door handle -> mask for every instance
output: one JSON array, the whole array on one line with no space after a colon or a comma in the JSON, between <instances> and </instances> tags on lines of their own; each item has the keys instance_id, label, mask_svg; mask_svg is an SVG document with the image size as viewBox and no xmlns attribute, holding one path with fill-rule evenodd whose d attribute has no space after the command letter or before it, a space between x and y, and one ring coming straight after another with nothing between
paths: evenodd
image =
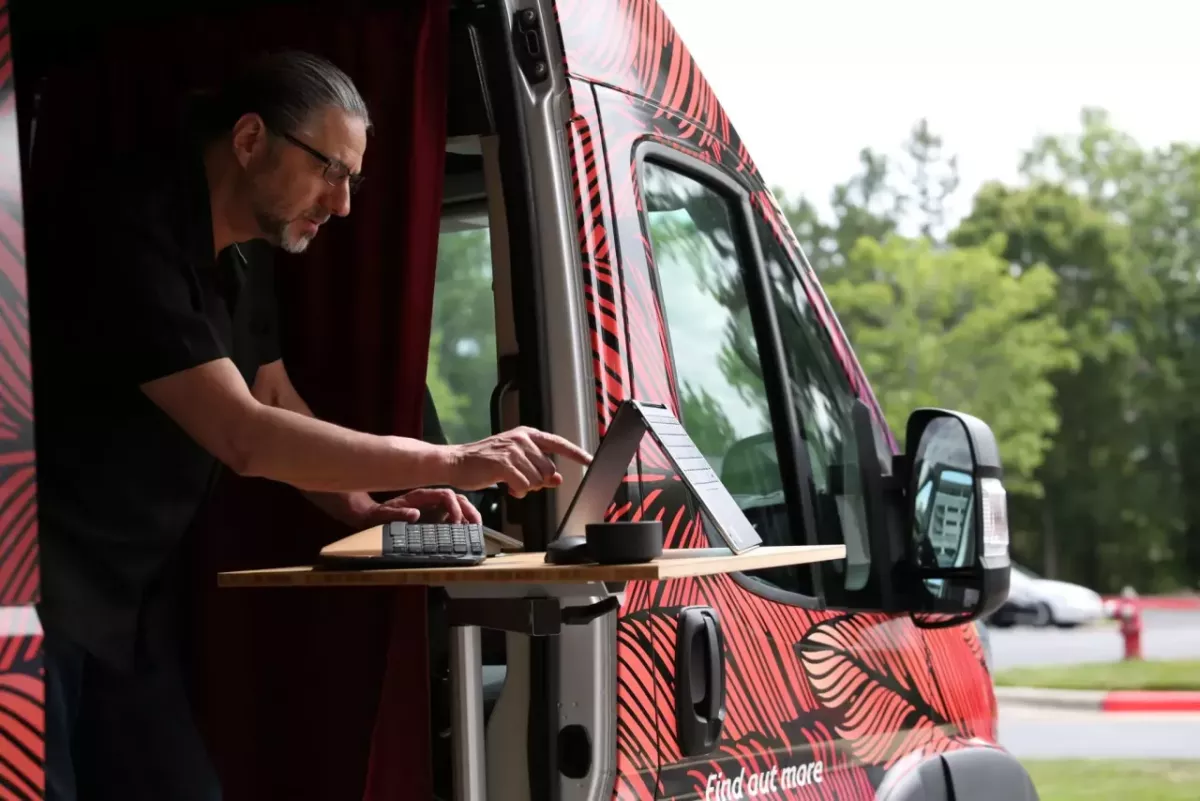
<instances>
[{"instance_id":1,"label":"door handle","mask_svg":"<svg viewBox=\"0 0 1200 801\"><path fill-rule=\"evenodd\" d=\"M711 752L720 738L725 717L725 669L723 631L716 611L709 607L696 606L681 609L677 616L676 673L675 697L677 738L683 756L694 756Z\"/></svg>"}]
</instances>

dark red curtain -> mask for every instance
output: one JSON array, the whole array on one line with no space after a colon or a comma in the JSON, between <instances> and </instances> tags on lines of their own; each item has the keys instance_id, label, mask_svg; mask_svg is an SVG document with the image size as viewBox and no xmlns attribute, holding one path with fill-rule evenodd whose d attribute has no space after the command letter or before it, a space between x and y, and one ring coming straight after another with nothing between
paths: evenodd
<instances>
[{"instance_id":1,"label":"dark red curtain","mask_svg":"<svg viewBox=\"0 0 1200 801\"><path fill-rule=\"evenodd\" d=\"M347 219L332 221L303 256L277 255L285 360L294 382L319 417L366 431L420 437L445 145L448 0L413 0L384 10L348 0L333 6L273 7L118 33L90 44L104 52L106 67L77 63L48 82L33 156L47 187L98 148L149 146L170 127L173 95L184 87L210 85L247 57L269 48L295 47L327 56L350 74L368 101L376 128L363 165L369 176ZM428 798L431 793L426 593L423 589L216 589L216 571L310 563L321 546L348 533L289 488L266 481L227 480L192 539L195 635L190 639L200 720L223 779L227 801L274 799L336 801Z\"/></svg>"}]
</instances>

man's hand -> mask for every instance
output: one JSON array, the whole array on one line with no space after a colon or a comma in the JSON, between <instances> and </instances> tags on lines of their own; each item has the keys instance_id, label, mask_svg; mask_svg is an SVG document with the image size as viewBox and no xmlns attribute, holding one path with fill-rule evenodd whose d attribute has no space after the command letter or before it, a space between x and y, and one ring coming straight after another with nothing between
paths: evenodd
<instances>
[{"instance_id":1,"label":"man's hand","mask_svg":"<svg viewBox=\"0 0 1200 801\"><path fill-rule=\"evenodd\" d=\"M511 495L521 498L530 492L558 486L563 480L551 458L551 454L565 456L582 465L590 465L591 457L587 452L561 437L531 428L522 426L473 443L454 446L450 484L466 490L482 489L496 483L505 483Z\"/></svg>"},{"instance_id":2,"label":"man's hand","mask_svg":"<svg viewBox=\"0 0 1200 801\"><path fill-rule=\"evenodd\" d=\"M360 526L365 528L393 521L446 523L482 523L481 515L467 498L448 489L425 488L414 490L382 503L378 503L363 512Z\"/></svg>"}]
</instances>

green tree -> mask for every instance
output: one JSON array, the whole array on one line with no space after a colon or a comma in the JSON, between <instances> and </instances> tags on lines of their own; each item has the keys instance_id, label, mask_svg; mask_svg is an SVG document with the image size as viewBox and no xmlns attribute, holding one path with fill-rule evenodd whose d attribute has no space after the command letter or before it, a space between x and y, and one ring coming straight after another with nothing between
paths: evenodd
<instances>
[{"instance_id":1,"label":"green tree","mask_svg":"<svg viewBox=\"0 0 1200 801\"><path fill-rule=\"evenodd\" d=\"M784 189L775 189L774 193L810 264L823 281L835 279L837 269L843 266L855 243L863 237L881 240L895 231L903 209L903 201L889 185L889 163L886 157L865 147L859 154L861 170L845 182L834 187L829 197L834 219L830 222L823 221L816 206L805 197L791 198Z\"/></svg>"},{"instance_id":2,"label":"green tree","mask_svg":"<svg viewBox=\"0 0 1200 801\"><path fill-rule=\"evenodd\" d=\"M1114 550L1112 563L1119 576L1146 586L1152 581L1183 581L1195 587L1200 581L1200 446L1200 411L1195 398L1200 397L1200 271L1196 267L1200 250L1200 146L1177 143L1154 149L1143 148L1130 136L1116 129L1104 111L1083 109L1079 134L1040 137L1023 159L1022 169L1030 178L1060 181L1130 228L1132 271L1153 281L1159 293L1157 300L1143 311L1138 331L1141 359L1139 402L1135 411L1142 435L1137 457L1138 479L1147 494L1129 498L1128 517L1144 522L1142 530L1130 530L1123 547ZM1136 540L1152 528L1163 532L1147 544ZM1130 560L1149 569L1129 577ZM1170 545L1159 545L1164 535Z\"/></svg>"},{"instance_id":3,"label":"green tree","mask_svg":"<svg viewBox=\"0 0 1200 801\"><path fill-rule=\"evenodd\" d=\"M495 320L489 233L485 228L444 233L439 241L427 381L446 435L450 442L474 441L490 435L490 396L497 381Z\"/></svg>"},{"instance_id":4,"label":"green tree","mask_svg":"<svg viewBox=\"0 0 1200 801\"><path fill-rule=\"evenodd\" d=\"M436 325L431 329L430 349L428 358L426 384L431 396L444 432L462 432L466 427L463 416L463 408L468 404L465 395L457 394L443 375L441 367L442 344L444 339L444 332ZM456 438L450 437L451 441L463 441Z\"/></svg>"},{"instance_id":5,"label":"green tree","mask_svg":"<svg viewBox=\"0 0 1200 801\"><path fill-rule=\"evenodd\" d=\"M927 239L908 239L894 235L881 242L862 237L852 249L841 277L825 287L894 430L902 431L910 410L919 406L949 406L985 419L997 435L1011 493L1036 496L1042 491L1035 474L1059 426L1050 376L1057 370L1072 368L1078 360L1053 309L1057 281L1051 269L1037 265L1017 275L1002 256L1003 236L970 248L938 249Z\"/></svg>"},{"instance_id":6,"label":"green tree","mask_svg":"<svg viewBox=\"0 0 1200 801\"><path fill-rule=\"evenodd\" d=\"M1156 284L1133 267L1128 229L1065 187L1040 181L1020 190L992 184L979 191L971 213L950 236L953 243L966 247L1002 233L1007 240L1004 256L1018 271L1045 264L1055 271L1059 280L1055 306L1082 361L1078 370L1055 373L1055 403L1064 428L1038 474L1047 493L1035 503L1015 499L1013 519L1026 536L1016 544L1051 576L1060 574L1062 566L1070 565L1070 578L1094 585L1113 573L1104 563L1113 559L1136 531L1138 540L1148 544L1165 521L1153 521L1154 498L1162 491L1140 471L1139 455L1144 445L1142 405L1147 395L1141 351L1145 315L1157 300ZM1139 507L1153 515L1138 514Z\"/></svg>"},{"instance_id":7,"label":"green tree","mask_svg":"<svg viewBox=\"0 0 1200 801\"><path fill-rule=\"evenodd\" d=\"M686 383L680 387L682 410L682 418L686 421L688 434L701 453L709 457L723 458L736 438L732 425L722 410L719 402L702 387L698 389Z\"/></svg>"},{"instance_id":8,"label":"green tree","mask_svg":"<svg viewBox=\"0 0 1200 801\"><path fill-rule=\"evenodd\" d=\"M879 242L900 231L903 220L914 223L918 234L938 242L945 231L947 202L959 186L957 156L944 152L944 140L931 129L926 118L915 123L902 147L903 157L891 158L866 147L859 152L859 171L844 182L834 187L829 198L833 219L828 222L822 220L816 206L804 197L791 198L782 188L774 190L786 217L811 265L824 281L837 279L837 268L843 266L857 242L864 236Z\"/></svg>"},{"instance_id":9,"label":"green tree","mask_svg":"<svg viewBox=\"0 0 1200 801\"><path fill-rule=\"evenodd\" d=\"M690 274L687 280L728 311L717 362L724 380L761 417L763 431L770 427L756 344L734 239L728 232L730 226L728 212L721 198L702 193L681 199L683 208L673 212L655 212L651 214L651 238L660 275ZM737 438L736 429L716 398L704 387L696 387L681 379L679 389L682 416L690 436L702 453L720 459ZM686 341L676 345L675 359L690 359Z\"/></svg>"},{"instance_id":10,"label":"green tree","mask_svg":"<svg viewBox=\"0 0 1200 801\"><path fill-rule=\"evenodd\" d=\"M899 164L899 171L905 179L904 188L897 191L898 204L917 224L920 236L937 241L945 235L947 202L959 186L959 180L957 156L944 153L944 139L932 131L926 119L922 118L916 123L904 148L908 160Z\"/></svg>"}]
</instances>

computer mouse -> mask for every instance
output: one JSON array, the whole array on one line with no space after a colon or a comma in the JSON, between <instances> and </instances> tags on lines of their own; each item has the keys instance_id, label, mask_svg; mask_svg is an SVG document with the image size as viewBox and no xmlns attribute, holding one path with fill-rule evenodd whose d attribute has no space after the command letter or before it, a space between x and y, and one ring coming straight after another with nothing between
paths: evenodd
<instances>
[{"instance_id":1,"label":"computer mouse","mask_svg":"<svg viewBox=\"0 0 1200 801\"><path fill-rule=\"evenodd\" d=\"M588 550L586 538L582 536L560 536L549 544L546 550L545 563L550 564L570 565L585 564L593 561Z\"/></svg>"}]
</instances>

